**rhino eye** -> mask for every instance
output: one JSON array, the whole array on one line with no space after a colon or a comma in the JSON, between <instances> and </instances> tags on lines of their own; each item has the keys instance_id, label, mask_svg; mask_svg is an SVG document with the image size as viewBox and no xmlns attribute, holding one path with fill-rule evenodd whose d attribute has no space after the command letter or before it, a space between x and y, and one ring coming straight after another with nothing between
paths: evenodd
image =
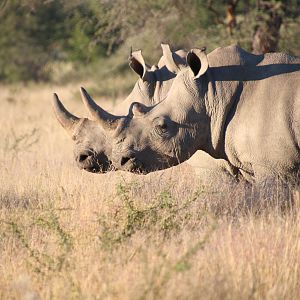
<instances>
[{"instance_id":1,"label":"rhino eye","mask_svg":"<svg viewBox=\"0 0 300 300\"><path fill-rule=\"evenodd\" d=\"M160 135L167 133L168 129L168 125L165 123L161 124L159 124L155 126L155 131Z\"/></svg>"},{"instance_id":2,"label":"rhino eye","mask_svg":"<svg viewBox=\"0 0 300 300\"><path fill-rule=\"evenodd\" d=\"M163 132L165 132L166 131L168 127L166 123L159 125L157 125L159 129Z\"/></svg>"},{"instance_id":3,"label":"rhino eye","mask_svg":"<svg viewBox=\"0 0 300 300\"><path fill-rule=\"evenodd\" d=\"M163 118L158 118L154 120L155 124L155 130L160 134L167 132L168 129L167 120Z\"/></svg>"}]
</instances>

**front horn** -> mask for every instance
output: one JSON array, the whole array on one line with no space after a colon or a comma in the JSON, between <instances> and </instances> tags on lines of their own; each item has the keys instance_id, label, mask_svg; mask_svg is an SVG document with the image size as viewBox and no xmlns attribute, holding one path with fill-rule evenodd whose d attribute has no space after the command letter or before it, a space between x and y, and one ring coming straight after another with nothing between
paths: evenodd
<instances>
[{"instance_id":1,"label":"front horn","mask_svg":"<svg viewBox=\"0 0 300 300\"><path fill-rule=\"evenodd\" d=\"M98 105L96 103L88 93L82 86L80 89L83 103L93 118L98 122L106 129L114 129L117 127L120 117L115 116L111 114L103 109Z\"/></svg>"},{"instance_id":2,"label":"front horn","mask_svg":"<svg viewBox=\"0 0 300 300\"><path fill-rule=\"evenodd\" d=\"M57 119L59 122L71 136L73 135L74 131L74 130L80 119L72 114L64 107L57 94L55 93L54 92L53 103L53 109Z\"/></svg>"}]
</instances>

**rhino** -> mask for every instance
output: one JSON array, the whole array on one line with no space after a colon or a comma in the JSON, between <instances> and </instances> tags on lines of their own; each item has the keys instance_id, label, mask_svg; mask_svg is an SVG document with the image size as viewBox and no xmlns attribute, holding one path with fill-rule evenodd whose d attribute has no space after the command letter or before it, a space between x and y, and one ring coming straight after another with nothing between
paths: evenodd
<instances>
[{"instance_id":1,"label":"rhino","mask_svg":"<svg viewBox=\"0 0 300 300\"><path fill-rule=\"evenodd\" d=\"M162 44L163 55L156 66L149 67L145 62L141 50L131 52L129 58L129 66L139 77L132 91L125 100L115 107L113 115L101 109L93 100L84 88L81 88L82 99L94 120L86 118L79 118L68 111L61 102L57 94L54 94L53 107L56 116L59 122L69 134L75 143L74 148L74 156L78 167L87 171L97 173L104 173L112 169L111 158L110 127L113 125L107 126L106 122L99 121L98 114L103 115L106 121L110 122L114 119L118 119L125 114L126 115L129 107L134 100L138 100L146 105L153 105L165 98L176 75L176 71L179 66L186 64L185 59L186 51L180 50L173 52L168 44Z\"/></svg>"},{"instance_id":2,"label":"rhino","mask_svg":"<svg viewBox=\"0 0 300 300\"><path fill-rule=\"evenodd\" d=\"M58 120L75 142L74 149L74 156L78 167L87 171L95 173L104 173L110 170L117 169L111 165L111 146L110 139L111 129L104 125L100 118L99 123L99 112L104 114L111 119L121 119L117 115L121 116L127 113L129 106L133 103L133 99L138 99L146 105L158 103L165 98L177 73L183 65L186 65L185 57L187 53L184 49L173 52L168 44L161 44L163 55L159 61L158 65L150 68L146 65L141 51L131 52L129 59L129 65L133 71L139 75L139 79L136 83L133 90L128 97L115 108L116 117L110 114L99 107L85 89L81 87L81 92L82 98L91 115L95 120L77 117L69 112L64 106L56 94L54 94L53 105L54 111ZM231 169L224 160L213 158L203 151L199 151L187 162L192 166L198 177L204 183L208 183L217 176L222 178L228 182L232 182L234 174Z\"/></svg>"},{"instance_id":3,"label":"rhino","mask_svg":"<svg viewBox=\"0 0 300 300\"><path fill-rule=\"evenodd\" d=\"M98 115L104 114L111 119L120 119L120 117L111 115L99 107L83 87L81 93L83 101L92 116L96 120L90 120L86 118L79 118L70 113L63 105L56 94L54 94L53 108L57 119L70 135L75 142L74 151L74 156L78 167L87 171L95 173L104 173L110 170L117 169L111 165L110 154L111 156L111 145L110 140L111 128L108 128ZM158 103L165 98L177 73L183 65L186 65L185 57L187 52L183 50L172 52L168 44L161 44L163 51L163 55L157 66L150 68L146 65L141 51L131 52L129 59L129 65L140 77L130 95L119 105L115 109L115 113L120 116L127 112L130 105L135 97L145 104L150 105L154 103ZM199 179L204 183L208 184L217 177L220 178L227 183L231 183L237 179L231 167L222 159L214 159L206 153L202 151L198 151L187 163L192 166Z\"/></svg>"},{"instance_id":4,"label":"rhino","mask_svg":"<svg viewBox=\"0 0 300 300\"><path fill-rule=\"evenodd\" d=\"M111 130L112 141L112 162L118 169L145 174L173 166L189 159L196 151L201 150L224 164L224 168L229 169L232 174L251 182L258 181L271 176L278 176L282 178L299 178L300 153L299 149L300 135L300 58L281 53L270 53L263 55L256 55L249 53L236 45L218 48L207 55L204 48L194 48L187 53L187 65L178 65L179 70L165 99L154 105L147 106L139 102L131 103L127 116L116 119L114 129Z\"/></svg>"}]
</instances>

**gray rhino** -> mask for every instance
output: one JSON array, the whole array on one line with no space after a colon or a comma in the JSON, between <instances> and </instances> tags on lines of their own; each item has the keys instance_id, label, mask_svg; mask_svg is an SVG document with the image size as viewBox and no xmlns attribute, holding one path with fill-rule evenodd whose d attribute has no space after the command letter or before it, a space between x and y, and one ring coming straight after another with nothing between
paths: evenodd
<instances>
[{"instance_id":1,"label":"gray rhino","mask_svg":"<svg viewBox=\"0 0 300 300\"><path fill-rule=\"evenodd\" d=\"M205 49L192 49L187 55L187 66L182 65L169 91L165 100L153 106L146 106L141 103L132 103L127 116L116 120L113 132L113 144L112 161L117 168L129 171L146 173L174 166L188 159L198 150L202 150L217 159L221 159L234 175L240 176L249 181L257 181L270 176L279 176L283 178L298 176L300 160L299 144L300 140L300 58L280 53L258 55L250 54L236 45L223 48L218 48L206 56Z\"/></svg>"},{"instance_id":2,"label":"gray rhino","mask_svg":"<svg viewBox=\"0 0 300 300\"><path fill-rule=\"evenodd\" d=\"M86 118L79 118L70 113L63 105L56 94L54 94L53 106L55 114L59 122L66 130L75 142L74 149L74 157L79 168L92 172L106 172L111 169L111 153L110 128L112 125L112 120L118 119L128 112L129 105L138 100L147 105L153 105L165 98L176 75L176 71L179 66L186 64L185 59L186 53L183 49L172 53L168 44L162 44L163 55L156 66L149 67L145 62L141 51L135 51L130 54L129 61L129 65L133 71L137 73L139 78L132 91L126 99L115 108L114 112L115 116L103 110L97 105L83 88L81 89L82 99L88 109L95 120L90 120ZM105 118L106 122L102 122L101 118L99 119L98 114ZM110 126L106 125L110 122Z\"/></svg>"}]
</instances>

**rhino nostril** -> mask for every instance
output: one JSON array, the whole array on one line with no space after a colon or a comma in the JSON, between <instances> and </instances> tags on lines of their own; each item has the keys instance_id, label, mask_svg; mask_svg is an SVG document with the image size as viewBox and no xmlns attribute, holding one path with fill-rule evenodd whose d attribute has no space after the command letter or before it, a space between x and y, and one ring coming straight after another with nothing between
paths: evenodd
<instances>
[{"instance_id":1,"label":"rhino nostril","mask_svg":"<svg viewBox=\"0 0 300 300\"><path fill-rule=\"evenodd\" d=\"M82 162L86 160L89 156L85 154L81 155L79 157L79 162Z\"/></svg>"},{"instance_id":2,"label":"rhino nostril","mask_svg":"<svg viewBox=\"0 0 300 300\"><path fill-rule=\"evenodd\" d=\"M131 158L129 157L122 157L121 162L121 166L125 165Z\"/></svg>"}]
</instances>

